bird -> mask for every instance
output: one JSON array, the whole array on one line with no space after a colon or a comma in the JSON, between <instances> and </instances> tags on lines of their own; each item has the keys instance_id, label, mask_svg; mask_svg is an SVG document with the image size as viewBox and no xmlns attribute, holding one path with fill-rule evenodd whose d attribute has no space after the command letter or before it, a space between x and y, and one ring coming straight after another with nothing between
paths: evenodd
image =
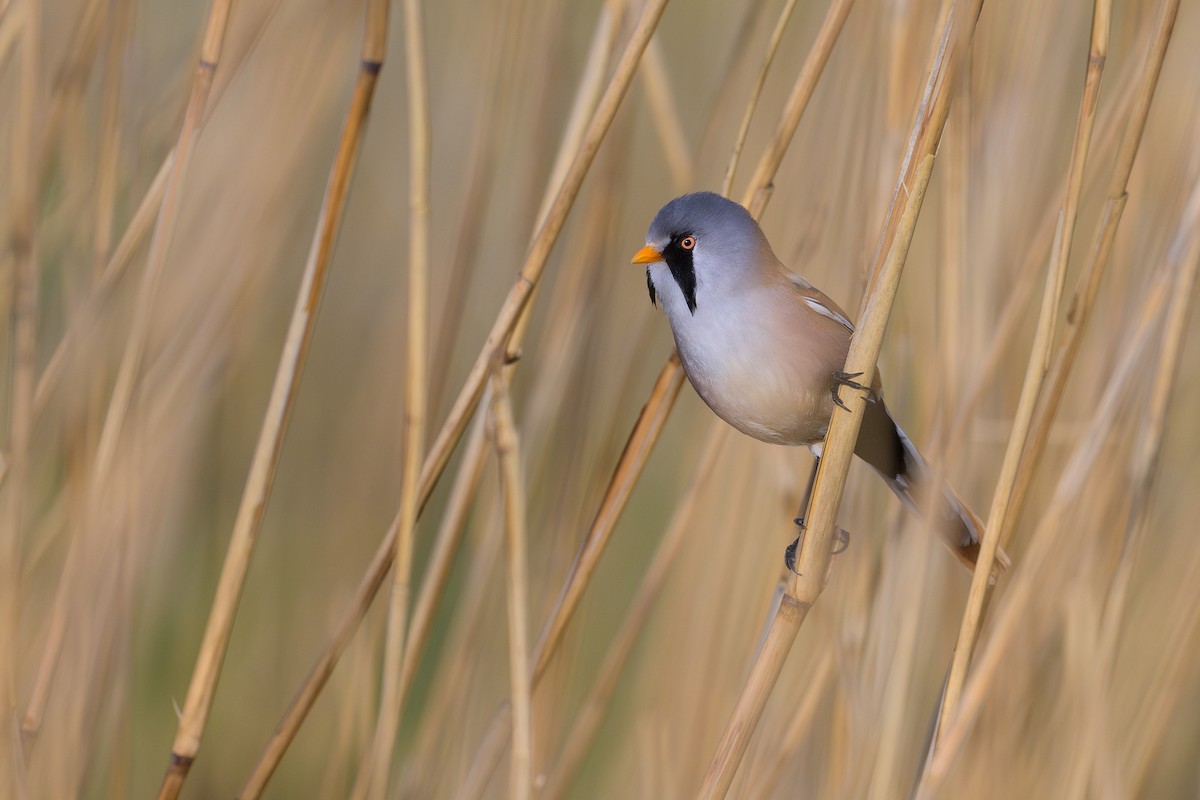
<instances>
[{"instance_id":1,"label":"bird","mask_svg":"<svg viewBox=\"0 0 1200 800\"><path fill-rule=\"evenodd\" d=\"M843 386L867 392L855 454L877 472L905 506L919 516L931 516L921 503L934 503L935 520L952 552L969 568L976 564L984 524L948 484L929 492L933 471L885 406L878 368L868 382L843 370L855 325L837 303L778 259L756 219L742 205L714 192L696 192L675 198L662 207L650 224L645 245L632 257L633 264L645 265L649 300L666 314L684 371L698 395L717 416L742 433L767 443L809 447L818 463L834 407L846 407L838 392ZM785 557L792 569L798 538ZM997 557L1001 569L1009 563L1001 550Z\"/></svg>"}]
</instances>

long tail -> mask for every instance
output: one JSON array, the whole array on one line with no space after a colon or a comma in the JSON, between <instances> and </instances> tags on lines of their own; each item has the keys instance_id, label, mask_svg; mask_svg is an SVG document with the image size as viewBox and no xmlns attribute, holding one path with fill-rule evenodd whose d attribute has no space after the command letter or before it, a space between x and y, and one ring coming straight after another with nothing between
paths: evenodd
<instances>
[{"instance_id":1,"label":"long tail","mask_svg":"<svg viewBox=\"0 0 1200 800\"><path fill-rule=\"evenodd\" d=\"M855 452L881 475L898 498L918 516L929 517L919 506L919 498L931 496L925 486L932 477L932 471L910 440L893 420L881 398L869 398L864 407L865 413ZM977 562L984 525L968 504L947 484L939 491L935 518L950 549L968 568L973 569ZM1008 569L1010 562L1003 550L998 550L996 559L1000 570Z\"/></svg>"}]
</instances>

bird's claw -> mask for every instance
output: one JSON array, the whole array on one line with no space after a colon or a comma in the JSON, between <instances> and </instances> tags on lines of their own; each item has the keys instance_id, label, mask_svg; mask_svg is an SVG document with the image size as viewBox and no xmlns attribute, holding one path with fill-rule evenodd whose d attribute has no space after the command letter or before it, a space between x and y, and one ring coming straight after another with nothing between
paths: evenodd
<instances>
[{"instance_id":1,"label":"bird's claw","mask_svg":"<svg viewBox=\"0 0 1200 800\"><path fill-rule=\"evenodd\" d=\"M839 369L834 372L831 390L833 402L844 410L851 411L840 398L839 392L840 386L846 386L856 390L869 391L869 387L852 380L864 374L861 372L850 374Z\"/></svg>"},{"instance_id":2,"label":"bird's claw","mask_svg":"<svg viewBox=\"0 0 1200 800\"><path fill-rule=\"evenodd\" d=\"M794 523L800 528L800 532L796 539L785 549L785 564L789 570L799 575L800 574L796 567L796 559L799 547L803 538L805 530L805 521L803 517L794 519ZM835 529L835 536L834 545L831 551L832 555L839 555L849 547L849 533L840 527Z\"/></svg>"}]
</instances>

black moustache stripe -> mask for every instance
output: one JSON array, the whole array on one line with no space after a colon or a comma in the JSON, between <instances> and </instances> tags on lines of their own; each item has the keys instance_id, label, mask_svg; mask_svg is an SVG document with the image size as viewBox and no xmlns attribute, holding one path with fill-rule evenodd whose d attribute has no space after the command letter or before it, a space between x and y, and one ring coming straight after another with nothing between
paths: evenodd
<instances>
[{"instance_id":1,"label":"black moustache stripe","mask_svg":"<svg viewBox=\"0 0 1200 800\"><path fill-rule=\"evenodd\" d=\"M673 238L670 245L664 249L663 254L665 260L675 281L680 288L690 312L694 315L696 307L696 290L697 282L693 259L693 251L681 248Z\"/></svg>"}]
</instances>

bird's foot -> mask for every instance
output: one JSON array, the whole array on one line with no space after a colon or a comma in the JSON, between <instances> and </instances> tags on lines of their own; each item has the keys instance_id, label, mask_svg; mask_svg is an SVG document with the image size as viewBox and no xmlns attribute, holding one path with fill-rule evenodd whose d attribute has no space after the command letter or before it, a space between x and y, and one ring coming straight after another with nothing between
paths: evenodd
<instances>
[{"instance_id":1,"label":"bird's foot","mask_svg":"<svg viewBox=\"0 0 1200 800\"><path fill-rule=\"evenodd\" d=\"M796 557L805 532L805 521L802 516L793 521L800 529L799 536L785 549L785 564L790 571L800 575L796 567ZM834 544L831 551L833 555L839 555L849 547L849 533L840 527L835 529Z\"/></svg>"},{"instance_id":2,"label":"bird's foot","mask_svg":"<svg viewBox=\"0 0 1200 800\"><path fill-rule=\"evenodd\" d=\"M838 368L834 373L831 389L832 398L834 403L838 406L848 411L850 410L843 402L840 398L839 392L840 386L846 386L856 390L869 391L869 387L852 380L865 374L861 372L850 374Z\"/></svg>"}]
</instances>

